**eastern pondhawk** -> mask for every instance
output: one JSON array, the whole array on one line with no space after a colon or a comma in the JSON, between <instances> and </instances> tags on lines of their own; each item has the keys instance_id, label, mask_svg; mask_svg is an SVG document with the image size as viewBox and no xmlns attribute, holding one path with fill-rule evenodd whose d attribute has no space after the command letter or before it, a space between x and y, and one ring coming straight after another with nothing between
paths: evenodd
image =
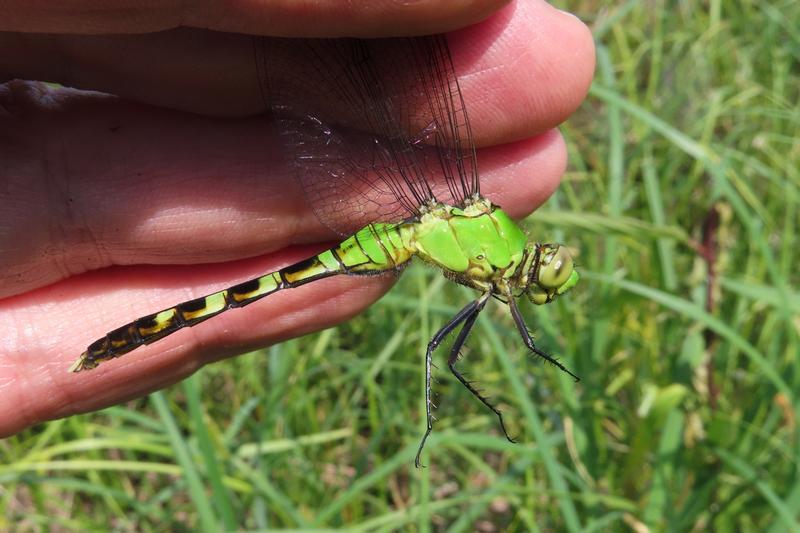
<instances>
[{"instance_id":1,"label":"eastern pondhawk","mask_svg":"<svg viewBox=\"0 0 800 533\"><path fill-rule=\"evenodd\" d=\"M74 372L91 369L104 362L233 308L242 307L271 294L334 275L370 275L403 270L414 256L439 268L448 279L480 291L480 295L456 314L429 342L425 362L427 428L419 447L415 464L432 428L431 359L432 353L448 334L460 327L447 362L455 377L478 399L495 413L508 439L501 414L454 366L475 321L491 296L507 305L521 338L531 351L575 378L563 365L535 346L515 300L524 295L534 304L545 304L572 288L579 279L569 252L562 245L530 243L522 230L504 211L480 195L475 148L466 110L444 36L373 40L254 40L261 90L279 128L306 196L323 224L350 237L325 252L282 269L138 319L112 331L90 345L70 369ZM358 109L357 120L344 121L335 110ZM309 113L309 104L327 112Z\"/></svg>"}]
</instances>

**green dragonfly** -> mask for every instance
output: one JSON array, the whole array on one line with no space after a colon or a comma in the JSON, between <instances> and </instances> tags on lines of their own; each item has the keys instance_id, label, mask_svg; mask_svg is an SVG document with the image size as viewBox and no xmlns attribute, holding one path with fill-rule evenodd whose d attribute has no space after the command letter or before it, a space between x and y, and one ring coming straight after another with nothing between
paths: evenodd
<instances>
[{"instance_id":1,"label":"green dragonfly","mask_svg":"<svg viewBox=\"0 0 800 533\"><path fill-rule=\"evenodd\" d=\"M535 345L515 300L524 296L537 305L549 303L572 288L580 279L568 250L562 245L530 242L520 227L500 208L481 195L474 142L466 110L445 37L433 36L418 38L370 40L254 40L261 92L285 141L287 153L308 199L322 223L348 237L335 247L285 268L137 319L92 342L70 370L83 371L231 309L242 307L274 293L336 275L360 276L402 271L414 257L439 268L445 277L480 293L431 338L425 354L425 393L427 426L414 463L419 466L420 454L432 429L431 355L450 333L461 327L449 352L448 365L453 375L496 416L505 435L510 441L500 412L456 368L460 352L479 314L492 297L506 304L526 348L576 379L573 373ZM356 122L346 122L329 110L358 109ZM308 102L316 102L332 116L308 112Z\"/></svg>"}]
</instances>

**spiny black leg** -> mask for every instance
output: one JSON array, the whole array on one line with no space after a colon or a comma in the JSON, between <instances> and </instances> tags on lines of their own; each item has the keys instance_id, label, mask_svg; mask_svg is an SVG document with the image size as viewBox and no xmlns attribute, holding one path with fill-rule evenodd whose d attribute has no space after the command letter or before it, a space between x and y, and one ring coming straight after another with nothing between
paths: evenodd
<instances>
[{"instance_id":1,"label":"spiny black leg","mask_svg":"<svg viewBox=\"0 0 800 533\"><path fill-rule=\"evenodd\" d=\"M482 395L474 386L471 382L464 378L460 372L456 369L455 365L458 361L460 352L479 314L482 310L486 301L485 299L478 307L472 315L468 317L459 333L450 353L448 361L448 365L451 372L468 390L497 416L502 430L508 441L513 443L515 442L509 435L505 426L502 414L498 409L491 404L489 400Z\"/></svg>"},{"instance_id":2,"label":"spiny black leg","mask_svg":"<svg viewBox=\"0 0 800 533\"><path fill-rule=\"evenodd\" d=\"M432 354L446 336L462 323L476 313L482 298L472 302L459 311L456 316L444 326L436 333L428 344L426 352L425 396L427 429L421 441L415 459L415 467L420 468L420 456L426 441L432 430L433 418L431 408L431 376Z\"/></svg>"},{"instance_id":3,"label":"spiny black leg","mask_svg":"<svg viewBox=\"0 0 800 533\"><path fill-rule=\"evenodd\" d=\"M512 316L519 332L524 342L529 349L564 372L573 377L576 382L580 381L580 378L551 356L537 348L534 344L532 337L529 332L523 318L515 301L511 296L508 301Z\"/></svg>"}]
</instances>

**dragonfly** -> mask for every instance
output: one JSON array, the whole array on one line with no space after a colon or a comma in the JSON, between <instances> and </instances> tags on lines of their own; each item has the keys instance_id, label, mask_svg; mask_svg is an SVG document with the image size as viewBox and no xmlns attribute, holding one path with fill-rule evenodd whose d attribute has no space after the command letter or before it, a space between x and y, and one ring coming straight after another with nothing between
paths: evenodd
<instances>
[{"instance_id":1,"label":"dragonfly","mask_svg":"<svg viewBox=\"0 0 800 533\"><path fill-rule=\"evenodd\" d=\"M275 127L279 128L291 166L320 222L346 237L334 247L299 262L227 288L139 318L113 330L89 345L70 369L75 372L84 371L232 309L243 307L280 291L292 289L336 275L365 276L400 272L416 258L439 269L446 278L477 291L477 295L431 337L425 353L425 384L426 428L414 460L417 466L434 421L431 384L433 352L448 336L458 330L448 356L448 369L463 386L496 416L504 435L511 442L501 412L458 369L462 349L480 313L492 298L507 306L522 341L529 351L578 380L564 365L536 346L516 300L526 298L535 305L548 304L574 287L580 278L569 250L561 244L532 242L513 218L481 194L475 143L446 37L438 36L369 40L347 39L305 40L254 38L254 51L259 87ZM340 111L350 109L350 118Z\"/></svg>"}]
</instances>

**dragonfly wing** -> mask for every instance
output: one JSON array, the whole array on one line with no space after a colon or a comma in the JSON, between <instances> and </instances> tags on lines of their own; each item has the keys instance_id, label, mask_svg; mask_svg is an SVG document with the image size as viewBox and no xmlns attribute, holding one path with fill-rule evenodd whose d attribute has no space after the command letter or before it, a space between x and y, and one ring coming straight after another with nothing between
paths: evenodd
<instances>
[{"instance_id":1,"label":"dragonfly wing","mask_svg":"<svg viewBox=\"0 0 800 533\"><path fill-rule=\"evenodd\" d=\"M437 148L432 152L436 160L427 167L436 175L441 175L448 189L449 197L439 193L439 198L453 205L461 205L471 198L480 194L475 145L467 112L445 37L439 35L405 40L412 51L413 63L406 66L416 73L416 82L405 86L405 101L421 100L422 105L418 112L422 117L430 119L425 126L411 141L416 145L429 145Z\"/></svg>"},{"instance_id":2,"label":"dragonfly wing","mask_svg":"<svg viewBox=\"0 0 800 533\"><path fill-rule=\"evenodd\" d=\"M283 117L276 120L298 178L302 184L306 197L320 221L334 231L346 236L375 221L393 222L408 219L416 214L414 205L407 197L407 192L399 181L395 180L393 171L386 168L386 150L376 137L349 129L331 127L313 115L301 119Z\"/></svg>"},{"instance_id":3,"label":"dragonfly wing","mask_svg":"<svg viewBox=\"0 0 800 533\"><path fill-rule=\"evenodd\" d=\"M287 150L308 198L319 218L333 229L345 235L373 221L396 221L418 215L420 206L435 199L458 205L479 191L474 145L463 101L444 37L366 40L344 39L320 40L256 39L256 58L266 104L273 114L286 142Z\"/></svg>"}]
</instances>

